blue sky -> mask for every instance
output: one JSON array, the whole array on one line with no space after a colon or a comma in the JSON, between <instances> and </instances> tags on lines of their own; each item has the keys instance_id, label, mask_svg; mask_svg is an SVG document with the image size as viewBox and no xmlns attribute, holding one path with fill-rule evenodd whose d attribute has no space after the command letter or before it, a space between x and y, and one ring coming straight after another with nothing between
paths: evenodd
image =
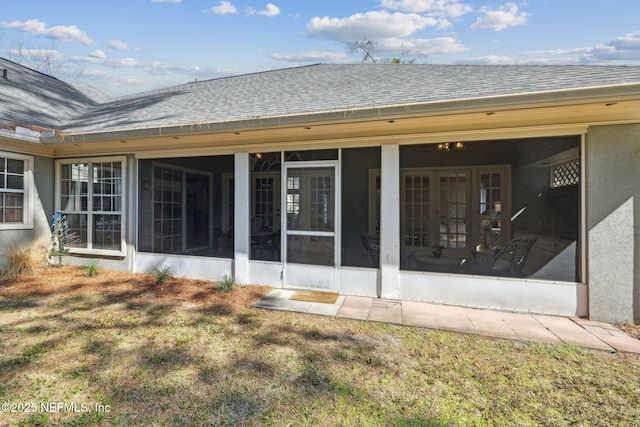
<instances>
[{"instance_id":1,"label":"blue sky","mask_svg":"<svg viewBox=\"0 0 640 427\"><path fill-rule=\"evenodd\" d=\"M0 56L46 72L73 83L88 83L113 97L198 80L318 63L360 63L362 57L349 51L347 43L367 39L377 42L375 56L381 60L402 56L418 63L577 64L640 64L640 0L530 0L525 2L456 0L220 0L0 0Z\"/></svg>"}]
</instances>

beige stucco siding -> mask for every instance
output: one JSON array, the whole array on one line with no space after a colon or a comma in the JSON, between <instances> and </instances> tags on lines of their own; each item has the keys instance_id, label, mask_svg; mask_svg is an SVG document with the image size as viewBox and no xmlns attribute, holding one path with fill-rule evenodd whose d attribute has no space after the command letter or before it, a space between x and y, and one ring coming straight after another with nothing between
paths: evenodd
<instances>
[{"instance_id":1,"label":"beige stucco siding","mask_svg":"<svg viewBox=\"0 0 640 427\"><path fill-rule=\"evenodd\" d=\"M631 125L601 126L589 128L586 147L586 204L587 210L586 215L588 243L588 279L590 319L611 322L640 320L640 124Z\"/></svg>"}]
</instances>

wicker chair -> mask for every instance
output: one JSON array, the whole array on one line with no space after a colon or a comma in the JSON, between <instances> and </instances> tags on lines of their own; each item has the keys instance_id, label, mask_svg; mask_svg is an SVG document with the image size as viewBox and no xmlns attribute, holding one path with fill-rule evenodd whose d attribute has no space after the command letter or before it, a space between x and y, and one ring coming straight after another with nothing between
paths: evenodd
<instances>
[{"instance_id":1,"label":"wicker chair","mask_svg":"<svg viewBox=\"0 0 640 427\"><path fill-rule=\"evenodd\" d=\"M522 276L522 269L531 250L537 239L514 239L510 241L501 249L494 253L481 252L476 250L472 251L474 272L476 274L514 277L518 277Z\"/></svg>"},{"instance_id":2,"label":"wicker chair","mask_svg":"<svg viewBox=\"0 0 640 427\"><path fill-rule=\"evenodd\" d=\"M366 235L362 235L361 237L363 244L369 253L374 268L380 268L380 240L379 236Z\"/></svg>"}]
</instances>

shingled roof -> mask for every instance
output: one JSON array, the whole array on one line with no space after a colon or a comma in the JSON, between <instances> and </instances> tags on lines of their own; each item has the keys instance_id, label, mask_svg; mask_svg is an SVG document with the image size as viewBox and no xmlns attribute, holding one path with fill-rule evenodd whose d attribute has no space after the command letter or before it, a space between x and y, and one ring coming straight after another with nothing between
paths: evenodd
<instances>
[{"instance_id":1,"label":"shingled roof","mask_svg":"<svg viewBox=\"0 0 640 427\"><path fill-rule=\"evenodd\" d=\"M7 95L7 83L24 85L31 93L29 100L18 100L15 95L11 98L21 106L12 119L56 126L71 134L120 131L199 124L224 123L261 119L353 111L367 109L484 99L521 94L551 93L572 90L630 85L640 85L640 67L636 66L529 65L453 65L409 64L404 65L368 64L333 65L320 64L195 82L117 98L100 103L59 80L44 75L16 77L0 83L0 95ZM5 108L0 108L0 117L4 118L8 113Z\"/></svg>"},{"instance_id":2,"label":"shingled roof","mask_svg":"<svg viewBox=\"0 0 640 427\"><path fill-rule=\"evenodd\" d=\"M69 124L72 119L97 106L97 100L78 90L68 83L25 67L2 58L0 58L0 127L9 124L16 124L28 127L50 128L57 129Z\"/></svg>"}]
</instances>

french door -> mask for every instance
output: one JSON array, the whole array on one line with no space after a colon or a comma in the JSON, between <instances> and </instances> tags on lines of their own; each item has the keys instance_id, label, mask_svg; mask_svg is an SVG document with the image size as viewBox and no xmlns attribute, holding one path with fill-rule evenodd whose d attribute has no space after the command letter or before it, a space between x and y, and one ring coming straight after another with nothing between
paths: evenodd
<instances>
[{"instance_id":1,"label":"french door","mask_svg":"<svg viewBox=\"0 0 640 427\"><path fill-rule=\"evenodd\" d=\"M285 196L282 201L282 209L286 214L282 217L283 241L285 286L289 287L328 290L336 290L338 234L339 219L336 192L338 175L336 162L298 162L285 166L282 192Z\"/></svg>"},{"instance_id":2,"label":"french door","mask_svg":"<svg viewBox=\"0 0 640 427\"><path fill-rule=\"evenodd\" d=\"M402 170L401 175L402 192L401 197L401 214L403 219L401 224L402 246L403 250L431 253L437 245L447 250L447 254L454 255L463 255L468 251L469 241L469 232L468 228L470 212L470 170L445 170L421 169L419 170Z\"/></svg>"},{"instance_id":3,"label":"french door","mask_svg":"<svg viewBox=\"0 0 640 427\"><path fill-rule=\"evenodd\" d=\"M168 253L178 253L209 246L212 239L210 190L212 185L212 178L210 174L176 167L155 162L153 166L153 197L152 224L153 252Z\"/></svg>"}]
</instances>

